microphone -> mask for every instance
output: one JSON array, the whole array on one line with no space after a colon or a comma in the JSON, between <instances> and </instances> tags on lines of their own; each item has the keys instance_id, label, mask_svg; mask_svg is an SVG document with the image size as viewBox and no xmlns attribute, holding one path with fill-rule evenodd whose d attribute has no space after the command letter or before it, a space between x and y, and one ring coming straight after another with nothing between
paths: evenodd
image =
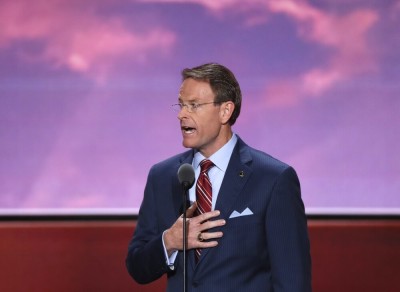
<instances>
[{"instance_id":1,"label":"microphone","mask_svg":"<svg viewBox=\"0 0 400 292\"><path fill-rule=\"evenodd\" d=\"M195 179L195 174L193 166L190 164L187 163L183 164L179 167L177 175L178 175L178 179L184 190L188 190L189 189L193 186Z\"/></svg>"}]
</instances>

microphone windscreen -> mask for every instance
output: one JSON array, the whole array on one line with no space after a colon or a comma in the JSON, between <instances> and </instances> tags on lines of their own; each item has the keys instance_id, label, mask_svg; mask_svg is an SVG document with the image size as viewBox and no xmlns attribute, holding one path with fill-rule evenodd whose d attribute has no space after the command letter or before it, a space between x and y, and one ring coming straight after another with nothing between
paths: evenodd
<instances>
[{"instance_id":1,"label":"microphone windscreen","mask_svg":"<svg viewBox=\"0 0 400 292\"><path fill-rule=\"evenodd\" d=\"M183 164L179 167L177 175L178 175L178 179L180 183L184 188L188 189L194 184L195 178L195 174L193 166L190 164L187 163Z\"/></svg>"}]
</instances>

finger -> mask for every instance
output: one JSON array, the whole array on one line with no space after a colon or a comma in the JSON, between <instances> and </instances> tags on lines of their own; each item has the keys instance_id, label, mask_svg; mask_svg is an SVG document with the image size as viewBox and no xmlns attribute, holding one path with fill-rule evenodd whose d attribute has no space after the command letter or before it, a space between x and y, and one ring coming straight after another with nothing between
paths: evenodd
<instances>
[{"instance_id":1,"label":"finger","mask_svg":"<svg viewBox=\"0 0 400 292\"><path fill-rule=\"evenodd\" d=\"M200 241L196 238L197 239L192 239L188 241L188 247L189 249L196 248L205 248L214 247L218 245L218 241L210 239L210 241Z\"/></svg>"},{"instance_id":2,"label":"finger","mask_svg":"<svg viewBox=\"0 0 400 292\"><path fill-rule=\"evenodd\" d=\"M209 248L214 247L218 245L218 241L210 241L206 242L207 241L203 242L199 242L198 246L195 248Z\"/></svg>"},{"instance_id":3,"label":"finger","mask_svg":"<svg viewBox=\"0 0 400 292\"><path fill-rule=\"evenodd\" d=\"M221 238L223 236L223 232L202 232L201 235L202 238L204 242L205 241L213 239Z\"/></svg>"},{"instance_id":4,"label":"finger","mask_svg":"<svg viewBox=\"0 0 400 292\"><path fill-rule=\"evenodd\" d=\"M215 211L207 212L202 214L198 216L199 221L202 222L206 221L212 218L216 217L220 215L220 211L216 210Z\"/></svg>"},{"instance_id":5,"label":"finger","mask_svg":"<svg viewBox=\"0 0 400 292\"><path fill-rule=\"evenodd\" d=\"M198 248L204 248L213 247L217 245L218 245L218 243L217 239L221 238L223 235L223 233L221 232L202 232L200 236L198 236L196 241L195 242L195 247ZM201 237L201 240L198 238Z\"/></svg>"},{"instance_id":6,"label":"finger","mask_svg":"<svg viewBox=\"0 0 400 292\"><path fill-rule=\"evenodd\" d=\"M201 231L208 230L217 227L224 226L226 223L227 222L223 219L218 219L220 220L206 221L201 224Z\"/></svg>"}]
</instances>

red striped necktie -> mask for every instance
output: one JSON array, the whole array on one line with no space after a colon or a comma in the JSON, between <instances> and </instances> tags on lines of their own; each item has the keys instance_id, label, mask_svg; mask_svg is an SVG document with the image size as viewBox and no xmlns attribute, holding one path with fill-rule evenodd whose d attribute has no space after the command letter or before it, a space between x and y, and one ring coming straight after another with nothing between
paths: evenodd
<instances>
[{"instance_id":1,"label":"red striped necktie","mask_svg":"<svg viewBox=\"0 0 400 292\"><path fill-rule=\"evenodd\" d=\"M197 213L197 216L207 212L210 212L212 207L212 188L210 180L208 174L209 169L214 166L213 162L207 159L205 159L200 162L201 171L197 181L196 188ZM196 249L196 259L200 259L201 249Z\"/></svg>"}]
</instances>

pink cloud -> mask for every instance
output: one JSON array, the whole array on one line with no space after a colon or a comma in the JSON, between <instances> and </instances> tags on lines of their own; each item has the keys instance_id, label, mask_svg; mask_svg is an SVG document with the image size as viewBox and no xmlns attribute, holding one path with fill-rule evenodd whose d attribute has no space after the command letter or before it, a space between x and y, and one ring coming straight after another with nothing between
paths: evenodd
<instances>
[{"instance_id":1,"label":"pink cloud","mask_svg":"<svg viewBox=\"0 0 400 292\"><path fill-rule=\"evenodd\" d=\"M369 10L358 10L347 15L340 16L327 13L314 8L305 2L288 0L286 1L270 1L271 10L280 13L286 14L292 18L297 22L301 38L329 47L333 48L334 52L329 61L329 65L325 68L316 68L304 73L302 78L304 94L319 95L341 80L349 78L357 74L370 71L376 69L376 60L370 48L367 43L367 35L368 31L379 17L376 12Z\"/></svg>"},{"instance_id":2,"label":"pink cloud","mask_svg":"<svg viewBox=\"0 0 400 292\"><path fill-rule=\"evenodd\" d=\"M223 14L228 11L241 13L246 15L245 24L249 26L258 25L265 22L267 18L265 17L269 14L267 4L268 0L139 0L140 2L149 3L169 3L174 4L178 3L189 4L196 4L204 7L213 13L213 14L218 16Z\"/></svg>"},{"instance_id":3,"label":"pink cloud","mask_svg":"<svg viewBox=\"0 0 400 292\"><path fill-rule=\"evenodd\" d=\"M239 4L245 2L245 4L249 4L248 1L232 0L221 0L217 1L213 0L139 0L140 2L147 3L182 3L187 4L189 3L201 5L215 12L219 11L224 10L235 5L235 4Z\"/></svg>"},{"instance_id":4,"label":"pink cloud","mask_svg":"<svg viewBox=\"0 0 400 292\"><path fill-rule=\"evenodd\" d=\"M332 49L332 53L325 64L302 73L299 77L292 80L278 80L276 84L269 84L265 91L265 97L266 105L270 107L283 107L296 104L305 98L318 97L341 81L350 79L359 74L373 71L377 69L377 61L372 49L367 40L368 32L378 19L378 14L373 10L360 9L346 15L336 15L332 13L328 13L314 7L306 1L283 0L279 1L270 0L268 5L272 12L284 14L296 22L300 38Z\"/></svg>"},{"instance_id":5,"label":"pink cloud","mask_svg":"<svg viewBox=\"0 0 400 292\"><path fill-rule=\"evenodd\" d=\"M144 62L155 53L168 55L176 40L175 34L165 28L155 27L143 34L133 33L120 18L105 18L97 15L91 6L98 2L89 0L84 2L76 0L32 1L26 0L10 1L0 3L0 48L21 40L41 41L44 45L42 50L34 53L28 50L22 50L19 54L27 60L49 62L56 67L65 67L73 71L88 75L99 81L104 80L117 62L127 58L139 62ZM333 49L324 65L318 66L300 74L297 80L280 80L269 92L284 92L281 84L295 84L295 88L285 89L285 92L296 92L290 99L299 101L308 96L319 96L340 82L356 75L375 70L377 61L367 40L367 34L378 18L378 14L373 10L359 9L345 15L340 15L324 11L313 6L309 1L281 0L223 0L219 1L209 0L144 0L140 2L163 3L191 3L201 5L213 12L220 15L227 11L236 11L245 15L244 25L259 25L265 21L270 14L283 14L293 20L298 30L298 35L302 40ZM102 0L102 4L112 5L113 0ZM283 105L287 105L288 93L285 94ZM272 99L269 93L265 99Z\"/></svg>"},{"instance_id":6,"label":"pink cloud","mask_svg":"<svg viewBox=\"0 0 400 292\"><path fill-rule=\"evenodd\" d=\"M303 98L319 96L331 88L339 82L351 78L355 75L376 70L377 65L377 61L367 41L368 32L378 19L378 14L373 10L360 9L346 15L336 15L322 11L312 6L305 1L298 1L290 0L278 1L270 0L268 4L272 12L285 14L296 22L300 38L332 49L332 53L327 61L327 65L315 68L303 73L298 79L299 82L293 81L289 83L297 85L296 96L291 97L299 101ZM267 101L268 105L273 106L280 106L276 101L279 97L274 97L275 102ZM266 90L266 100L270 99L271 90ZM281 106L286 106L287 103L284 95ZM294 89L285 89L289 91L294 91Z\"/></svg>"},{"instance_id":7,"label":"pink cloud","mask_svg":"<svg viewBox=\"0 0 400 292\"><path fill-rule=\"evenodd\" d=\"M9 46L19 41L37 41L43 44L43 49L33 52L25 48L20 51L20 56L31 61L42 61L49 62L56 67L65 67L71 70L85 74L100 81L105 78L117 61L127 58L137 62L145 62L151 54L168 54L175 42L176 36L165 28L155 27L143 33L136 33L127 27L121 19L101 16L97 15L91 7L92 1L74 1L63 0L47 1L41 0L35 1L23 0L21 1L3 1L0 5L0 48ZM103 4L108 2L102 0Z\"/></svg>"},{"instance_id":8,"label":"pink cloud","mask_svg":"<svg viewBox=\"0 0 400 292\"><path fill-rule=\"evenodd\" d=\"M299 84L294 80L284 80L276 80L270 84L269 84L264 93L264 95L268 97L265 102L268 107L288 107L296 105L298 101L297 100Z\"/></svg>"},{"instance_id":9,"label":"pink cloud","mask_svg":"<svg viewBox=\"0 0 400 292\"><path fill-rule=\"evenodd\" d=\"M319 66L302 73L296 80L277 80L276 84L269 84L266 90L266 98L268 105L285 106L298 102L307 97L316 97L321 95L339 82L351 78L356 75L377 70L377 61L367 40L368 33L379 17L376 11L365 9L358 9L348 14L342 15L324 11L314 6L308 0L249 0L245 1L233 0L218 1L210 0L142 0L143 2L184 3L193 3L204 6L211 11L218 14L232 10L246 15L244 25L259 25L265 22L271 14L284 14L296 24L299 38L307 42L311 42L331 49L332 51L324 65ZM278 94L273 96L270 94Z\"/></svg>"}]
</instances>

